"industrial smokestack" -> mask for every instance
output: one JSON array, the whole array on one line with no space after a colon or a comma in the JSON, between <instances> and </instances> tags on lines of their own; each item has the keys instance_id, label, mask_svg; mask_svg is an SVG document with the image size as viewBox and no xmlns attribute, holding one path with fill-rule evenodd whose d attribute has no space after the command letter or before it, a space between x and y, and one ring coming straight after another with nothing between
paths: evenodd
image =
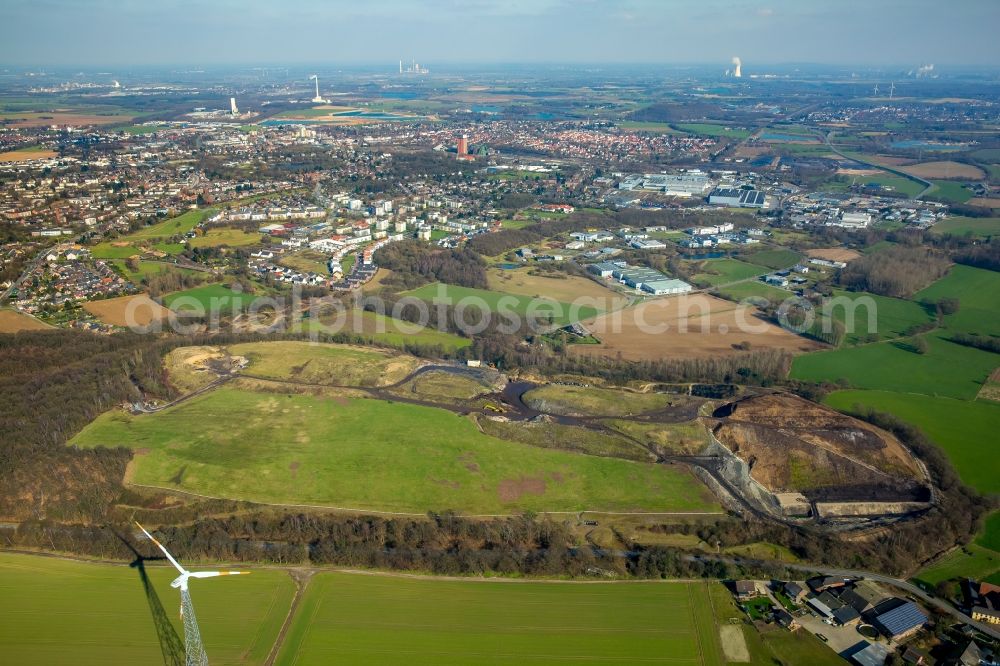
<instances>
[{"instance_id":1,"label":"industrial smokestack","mask_svg":"<svg viewBox=\"0 0 1000 666\"><path fill-rule=\"evenodd\" d=\"M734 65L733 76L736 78L741 78L742 74L741 73L741 59L737 56L732 57L732 64Z\"/></svg>"}]
</instances>

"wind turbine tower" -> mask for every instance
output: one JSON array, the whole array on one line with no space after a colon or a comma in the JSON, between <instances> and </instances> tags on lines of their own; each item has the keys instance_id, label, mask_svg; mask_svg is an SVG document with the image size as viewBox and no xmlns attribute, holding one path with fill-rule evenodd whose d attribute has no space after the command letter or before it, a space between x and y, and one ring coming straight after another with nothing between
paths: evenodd
<instances>
[{"instance_id":1,"label":"wind turbine tower","mask_svg":"<svg viewBox=\"0 0 1000 666\"><path fill-rule=\"evenodd\" d=\"M876 83L874 87L874 97L877 98L878 94L878 84Z\"/></svg>"},{"instance_id":2,"label":"wind turbine tower","mask_svg":"<svg viewBox=\"0 0 1000 666\"><path fill-rule=\"evenodd\" d=\"M208 578L220 576L247 574L251 573L244 571L213 571L189 572L178 563L162 544L158 541L136 521L139 528L164 554L169 561L181 574L171 583L171 587L180 590L181 603L180 611L184 626L185 642L185 660L186 666L208 666L208 658L203 645L188 586L190 578Z\"/></svg>"},{"instance_id":3,"label":"wind turbine tower","mask_svg":"<svg viewBox=\"0 0 1000 666\"><path fill-rule=\"evenodd\" d=\"M893 100L894 90L894 82L891 82L890 89L889 100Z\"/></svg>"},{"instance_id":4,"label":"wind turbine tower","mask_svg":"<svg viewBox=\"0 0 1000 666\"><path fill-rule=\"evenodd\" d=\"M310 76L310 80L311 79L315 81L315 95L311 102L318 103L324 103L325 101L320 95L319 91L318 82L318 75L315 74Z\"/></svg>"}]
</instances>

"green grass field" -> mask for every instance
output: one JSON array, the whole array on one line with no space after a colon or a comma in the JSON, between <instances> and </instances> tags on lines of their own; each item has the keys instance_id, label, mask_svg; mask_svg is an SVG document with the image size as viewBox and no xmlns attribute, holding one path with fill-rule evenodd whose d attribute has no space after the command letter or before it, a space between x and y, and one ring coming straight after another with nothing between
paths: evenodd
<instances>
[{"instance_id":1,"label":"green grass field","mask_svg":"<svg viewBox=\"0 0 1000 666\"><path fill-rule=\"evenodd\" d=\"M625 130L647 132L661 134L679 134L681 133L671 127L669 123L661 122L621 121L617 123L618 127Z\"/></svg>"},{"instance_id":2,"label":"green grass field","mask_svg":"<svg viewBox=\"0 0 1000 666\"><path fill-rule=\"evenodd\" d=\"M1000 273L993 271L961 265L956 265L951 267L947 275L916 294L914 300L925 302L935 302L948 297L959 298L960 308L958 312L944 318L946 327L953 331L991 335L1000 335L1000 299L996 298L1000 290Z\"/></svg>"},{"instance_id":3,"label":"green grass field","mask_svg":"<svg viewBox=\"0 0 1000 666\"><path fill-rule=\"evenodd\" d=\"M207 495L274 503L295 503L402 512L454 509L470 513L507 513L519 511L577 511L587 509L615 511L712 511L718 507L708 491L686 472L671 467L572 454L499 440L480 433L473 421L441 409L369 399L326 398L221 388L152 415L133 416L116 409L101 416L71 440L71 444L86 447L123 445L141 451L130 468L131 480L138 484L170 487Z\"/></svg>"},{"instance_id":4,"label":"green grass field","mask_svg":"<svg viewBox=\"0 0 1000 666\"><path fill-rule=\"evenodd\" d=\"M340 320L334 315L322 317L318 322L304 321L305 330L311 330L330 335L345 333L359 335L373 342L404 348L407 344L439 345L446 350L454 350L470 346L472 339L427 327L412 332L413 324L373 312L355 310Z\"/></svg>"},{"instance_id":5,"label":"green grass field","mask_svg":"<svg viewBox=\"0 0 1000 666\"><path fill-rule=\"evenodd\" d=\"M160 130L167 129L171 126L163 124L157 124L155 125L135 125L125 126L118 128L113 128L122 131L129 135L136 136L154 133Z\"/></svg>"},{"instance_id":6,"label":"green grass field","mask_svg":"<svg viewBox=\"0 0 1000 666\"><path fill-rule=\"evenodd\" d=\"M919 572L914 578L930 585L935 585L940 582L962 578L972 578L976 580L985 580L994 584L1000 584L1000 553L974 544L969 544L962 548L957 549L931 566Z\"/></svg>"},{"instance_id":7,"label":"green grass field","mask_svg":"<svg viewBox=\"0 0 1000 666\"><path fill-rule=\"evenodd\" d=\"M193 311L200 309L207 313L214 309L223 315L231 315L247 308L257 296L252 294L239 293L222 284L212 284L165 295L162 300L165 306L178 312Z\"/></svg>"},{"instance_id":8,"label":"green grass field","mask_svg":"<svg viewBox=\"0 0 1000 666\"><path fill-rule=\"evenodd\" d=\"M492 312L508 318L513 314L524 319L529 310L536 319L543 322L550 317L553 324L562 325L596 316L601 312L589 305L574 306L570 304L542 298L537 299L526 296L444 284L433 283L405 293L405 295L428 301L436 300L440 294L453 305L467 299L469 309L475 312L487 308Z\"/></svg>"},{"instance_id":9,"label":"green grass field","mask_svg":"<svg viewBox=\"0 0 1000 666\"><path fill-rule=\"evenodd\" d=\"M533 224L537 222L536 220L524 219L517 220L511 219L507 219L502 221L503 228L508 229L520 229L526 226Z\"/></svg>"},{"instance_id":10,"label":"green grass field","mask_svg":"<svg viewBox=\"0 0 1000 666\"><path fill-rule=\"evenodd\" d=\"M225 227L215 227L207 230L204 235L195 237L189 241L191 246L197 248L222 246L243 247L261 244L261 233L249 233L237 228Z\"/></svg>"},{"instance_id":11,"label":"green grass field","mask_svg":"<svg viewBox=\"0 0 1000 666\"><path fill-rule=\"evenodd\" d=\"M212 207L207 209L189 210L181 215L150 226L145 227L120 240L127 240L161 238L167 238L172 236L189 232L203 220L216 212Z\"/></svg>"},{"instance_id":12,"label":"green grass field","mask_svg":"<svg viewBox=\"0 0 1000 666\"><path fill-rule=\"evenodd\" d=\"M973 400L991 371L1000 361L1000 356L947 341L947 332L938 332L922 336L928 343L928 353L920 354L912 350L910 338L805 354L794 358L790 378L808 381L835 381L846 378L851 387L956 398L962 400Z\"/></svg>"},{"instance_id":13,"label":"green grass field","mask_svg":"<svg viewBox=\"0 0 1000 666\"><path fill-rule=\"evenodd\" d=\"M931 226L931 232L939 234L969 235L983 237L1000 235L1000 217L976 218L953 216Z\"/></svg>"},{"instance_id":14,"label":"green grass field","mask_svg":"<svg viewBox=\"0 0 1000 666\"><path fill-rule=\"evenodd\" d=\"M693 276L694 280L700 283L706 283L713 286L746 279L768 273L768 268L733 259L725 258L721 259L712 259L704 262L706 272L700 273Z\"/></svg>"},{"instance_id":15,"label":"green grass field","mask_svg":"<svg viewBox=\"0 0 1000 666\"><path fill-rule=\"evenodd\" d=\"M215 213L216 209L189 210L181 215L138 230L110 241L104 241L91 248L92 254L95 258L114 259L121 259L140 253L140 247L148 246L168 254L178 254L184 249L182 244L162 242L166 239L176 235L183 235L190 231L204 219Z\"/></svg>"},{"instance_id":16,"label":"green grass field","mask_svg":"<svg viewBox=\"0 0 1000 666\"><path fill-rule=\"evenodd\" d=\"M557 414L607 415L617 416L655 411L672 404L684 402L681 396L658 393L635 393L612 389L553 384L546 384L533 389L523 396L525 403L536 409Z\"/></svg>"},{"instance_id":17,"label":"green grass field","mask_svg":"<svg viewBox=\"0 0 1000 666\"><path fill-rule=\"evenodd\" d=\"M707 136L714 136L743 139L747 138L750 134L750 130L729 127L724 125L708 123L688 123L684 124L678 124L677 128L687 133L696 134Z\"/></svg>"},{"instance_id":18,"label":"green grass field","mask_svg":"<svg viewBox=\"0 0 1000 666\"><path fill-rule=\"evenodd\" d=\"M746 259L749 263L773 269L787 269L799 262L802 258L802 254L786 249L769 249L756 252L746 257Z\"/></svg>"},{"instance_id":19,"label":"green grass field","mask_svg":"<svg viewBox=\"0 0 1000 666\"><path fill-rule=\"evenodd\" d=\"M890 173L867 176L858 176L857 181L857 185L866 185L870 183L876 183L884 187L892 188L893 191L909 197L914 197L924 191L924 186L914 180L894 175ZM850 181L845 182L841 179L845 186L850 185Z\"/></svg>"},{"instance_id":20,"label":"green grass field","mask_svg":"<svg viewBox=\"0 0 1000 666\"><path fill-rule=\"evenodd\" d=\"M929 196L943 199L950 202L959 203L964 203L973 197L973 193L968 189L964 188L960 182L940 180L932 180L936 188L929 193Z\"/></svg>"},{"instance_id":21,"label":"green grass field","mask_svg":"<svg viewBox=\"0 0 1000 666\"><path fill-rule=\"evenodd\" d=\"M976 159L988 163L1000 163L1000 149L996 148L988 148L986 149L979 149L970 154Z\"/></svg>"},{"instance_id":22,"label":"green grass field","mask_svg":"<svg viewBox=\"0 0 1000 666\"><path fill-rule=\"evenodd\" d=\"M4 663L22 666L68 664L79 666L118 664L149 664L164 663L152 614L138 571L129 567L75 562L36 556L0 553L0 593L4 600L3 620L0 624L0 644ZM289 608L294 591L292 580L285 572L258 570L251 575L192 582L192 596L204 643L212 664L263 664L275 640ZM168 586L176 572L170 567L148 566L148 575L164 612L183 644L183 628L178 618L179 593ZM140 551L152 554L154 548L147 542Z\"/></svg>"},{"instance_id":23,"label":"green grass field","mask_svg":"<svg viewBox=\"0 0 1000 666\"><path fill-rule=\"evenodd\" d=\"M719 294L731 300L740 301L750 298L764 299L770 301L780 302L794 295L791 291L772 286L759 281L749 281L727 286L719 289Z\"/></svg>"},{"instance_id":24,"label":"green grass field","mask_svg":"<svg viewBox=\"0 0 1000 666\"><path fill-rule=\"evenodd\" d=\"M1000 552L1000 511L995 511L985 521L983 530L976 541L978 545Z\"/></svg>"},{"instance_id":25,"label":"green grass field","mask_svg":"<svg viewBox=\"0 0 1000 666\"><path fill-rule=\"evenodd\" d=\"M284 255L276 262L283 266L289 267L301 272L311 272L326 276L330 274L327 266L328 256L318 252L310 250L304 250L295 253Z\"/></svg>"},{"instance_id":26,"label":"green grass field","mask_svg":"<svg viewBox=\"0 0 1000 666\"><path fill-rule=\"evenodd\" d=\"M127 277L131 280L136 282L145 278L168 273L175 273L187 276L202 275L206 275L200 272L175 266L169 263L143 260L139 260L139 269L136 271L132 271L128 268L124 259L115 259L110 261Z\"/></svg>"},{"instance_id":27,"label":"green grass field","mask_svg":"<svg viewBox=\"0 0 1000 666\"><path fill-rule=\"evenodd\" d=\"M851 292L835 289L832 293L836 300L830 302L833 306L830 311L834 318L846 325L845 343L856 344L867 339L868 334L877 334L881 340L901 337L913 326L935 321L933 310L912 301L882 296L866 292ZM875 325L871 331L869 317L870 312L874 315ZM848 326L850 315L853 311L853 325ZM840 299L849 299L850 303L843 303Z\"/></svg>"},{"instance_id":28,"label":"green grass field","mask_svg":"<svg viewBox=\"0 0 1000 666\"><path fill-rule=\"evenodd\" d=\"M229 351L233 354L244 356L251 362L246 372L259 376L332 386L375 386L392 384L402 380L420 365L419 360L412 356L365 347L295 341L275 341L259 343L244 343L228 346Z\"/></svg>"},{"instance_id":29,"label":"green grass field","mask_svg":"<svg viewBox=\"0 0 1000 666\"><path fill-rule=\"evenodd\" d=\"M718 583L675 583L571 584L425 580L331 573L321 573L312 579L276 663L285 666L305 666L334 663L395 664L546 664L577 661L615 663L671 662L722 666L724 662L707 589Z\"/></svg>"},{"instance_id":30,"label":"green grass field","mask_svg":"<svg viewBox=\"0 0 1000 666\"><path fill-rule=\"evenodd\" d=\"M967 401L902 392L870 391L849 391L832 392L824 402L841 411L852 412L857 404L893 414L899 418L918 427L945 452L964 482L984 493L1000 493L1000 476L997 472L997 454L989 444L995 441L996 434L1000 429L1000 404L984 401Z\"/></svg>"}]
</instances>

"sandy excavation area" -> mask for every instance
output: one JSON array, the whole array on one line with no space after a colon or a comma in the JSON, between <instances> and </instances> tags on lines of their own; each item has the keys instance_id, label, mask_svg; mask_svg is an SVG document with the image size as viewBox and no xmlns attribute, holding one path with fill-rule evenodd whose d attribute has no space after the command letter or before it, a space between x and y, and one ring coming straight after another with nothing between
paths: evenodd
<instances>
[{"instance_id":1,"label":"sandy excavation area","mask_svg":"<svg viewBox=\"0 0 1000 666\"><path fill-rule=\"evenodd\" d=\"M129 326L136 325L142 327L148 326L151 322L165 319L170 314L168 309L153 301L146 293L109 299L91 301L84 304L84 309L94 315L103 322L116 326Z\"/></svg>"},{"instance_id":2,"label":"sandy excavation area","mask_svg":"<svg viewBox=\"0 0 1000 666\"><path fill-rule=\"evenodd\" d=\"M855 250L846 248L819 248L815 249L806 250L807 257L822 259L830 261L836 261L849 262L860 257L861 253Z\"/></svg>"},{"instance_id":3,"label":"sandy excavation area","mask_svg":"<svg viewBox=\"0 0 1000 666\"><path fill-rule=\"evenodd\" d=\"M579 355L597 355L636 361L672 358L712 357L744 352L735 346L749 343L749 350L782 349L797 353L817 350L825 346L758 318L754 307L739 304L705 294L694 294L655 299L582 322L602 343L570 345L571 353Z\"/></svg>"}]
</instances>

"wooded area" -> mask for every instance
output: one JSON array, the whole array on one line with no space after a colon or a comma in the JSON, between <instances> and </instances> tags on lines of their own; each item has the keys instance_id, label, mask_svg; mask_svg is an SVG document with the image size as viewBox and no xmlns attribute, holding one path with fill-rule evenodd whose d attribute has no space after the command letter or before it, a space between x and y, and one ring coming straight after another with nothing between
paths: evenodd
<instances>
[{"instance_id":1,"label":"wooded area","mask_svg":"<svg viewBox=\"0 0 1000 666\"><path fill-rule=\"evenodd\" d=\"M907 298L946 274L949 264L948 258L932 250L921 247L894 246L862 257L849 263L840 273L839 283L848 288L898 298Z\"/></svg>"}]
</instances>

